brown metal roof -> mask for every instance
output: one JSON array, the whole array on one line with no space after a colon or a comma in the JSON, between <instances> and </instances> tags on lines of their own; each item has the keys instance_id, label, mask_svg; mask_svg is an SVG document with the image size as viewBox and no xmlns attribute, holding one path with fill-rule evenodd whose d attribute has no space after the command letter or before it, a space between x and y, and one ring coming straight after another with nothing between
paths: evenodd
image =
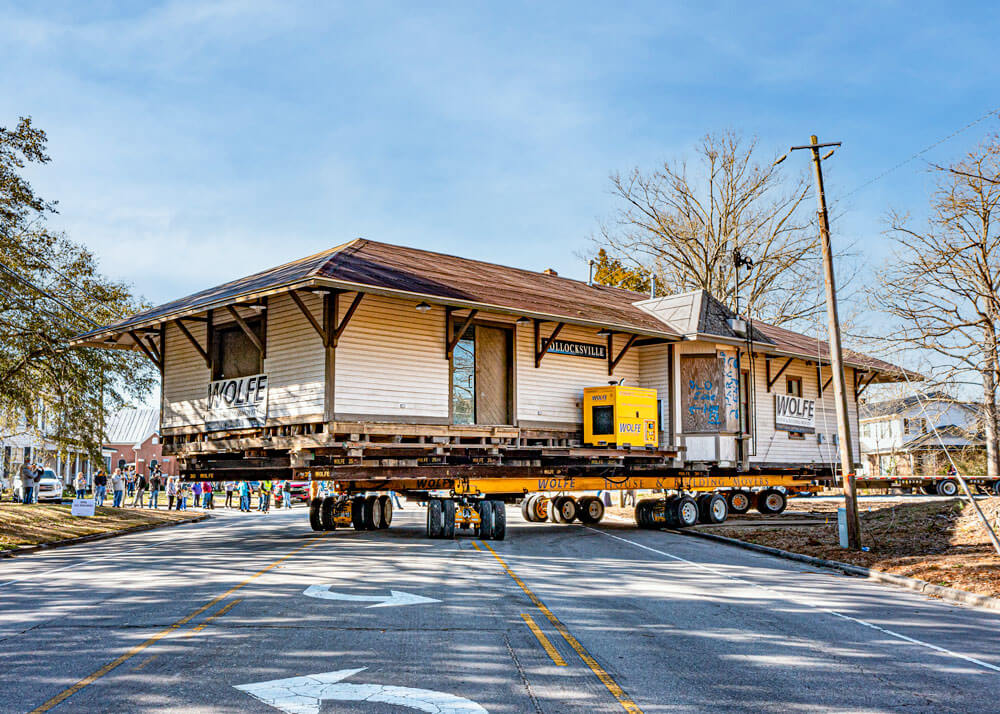
<instances>
[{"instance_id":1,"label":"brown metal roof","mask_svg":"<svg viewBox=\"0 0 1000 714\"><path fill-rule=\"evenodd\" d=\"M443 304L494 309L563 321L604 326L675 338L679 336L660 321L632 304L646 296L628 290L586 283L553 275L363 239L358 239L324 252L184 297L138 313L130 318L84 334L74 339L76 345L97 337L152 325L187 314L193 314L271 292L309 285L326 285L343 289L396 294Z\"/></svg>"}]
</instances>

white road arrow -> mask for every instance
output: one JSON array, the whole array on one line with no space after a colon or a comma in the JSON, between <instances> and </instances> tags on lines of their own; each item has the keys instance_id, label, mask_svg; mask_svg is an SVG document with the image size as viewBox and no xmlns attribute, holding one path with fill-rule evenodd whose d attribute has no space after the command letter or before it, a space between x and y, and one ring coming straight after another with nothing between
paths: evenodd
<instances>
[{"instance_id":1,"label":"white road arrow","mask_svg":"<svg viewBox=\"0 0 1000 714\"><path fill-rule=\"evenodd\" d=\"M373 684L351 684L340 681L366 669L357 668L236 686L234 687L287 714L319 714L322 701L348 701L388 703L434 714L488 714L487 710L475 702L452 694L414 688Z\"/></svg>"},{"instance_id":2,"label":"white road arrow","mask_svg":"<svg viewBox=\"0 0 1000 714\"><path fill-rule=\"evenodd\" d=\"M330 590L331 585L314 585L309 587L302 593L308 597L354 602L374 602L375 604L368 605L369 608L378 607L386 607L441 602L438 600L400 591L390 590L390 596L369 596L351 595L334 592Z\"/></svg>"}]
</instances>

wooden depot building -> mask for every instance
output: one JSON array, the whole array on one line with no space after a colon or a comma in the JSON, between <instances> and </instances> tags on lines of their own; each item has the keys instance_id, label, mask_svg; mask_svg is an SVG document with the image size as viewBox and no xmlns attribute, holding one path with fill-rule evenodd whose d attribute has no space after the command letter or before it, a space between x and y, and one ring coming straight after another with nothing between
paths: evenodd
<instances>
[{"instance_id":1,"label":"wooden depot building","mask_svg":"<svg viewBox=\"0 0 1000 714\"><path fill-rule=\"evenodd\" d=\"M827 473L837 459L836 428L827 343L782 328L741 319L703 290L656 298L624 290L417 249L359 239L305 258L172 301L74 338L74 346L141 350L162 374L160 429L164 455L176 458L182 475L231 479L291 477L354 480L359 487L384 487L386 480L419 478L429 488L436 478L566 476L584 474L706 474ZM656 389L657 442L654 448L604 447L582 442L583 391L611 383ZM901 368L862 354L845 353L853 452L859 461L857 402L869 383L899 380Z\"/></svg>"}]
</instances>

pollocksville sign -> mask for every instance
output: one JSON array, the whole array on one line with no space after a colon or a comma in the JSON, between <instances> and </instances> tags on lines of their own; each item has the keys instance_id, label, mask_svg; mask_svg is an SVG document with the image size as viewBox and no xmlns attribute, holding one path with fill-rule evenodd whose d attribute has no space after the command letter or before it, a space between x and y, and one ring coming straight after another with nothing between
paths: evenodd
<instances>
[{"instance_id":1,"label":"pollocksville sign","mask_svg":"<svg viewBox=\"0 0 1000 714\"><path fill-rule=\"evenodd\" d=\"M607 359L607 349L605 345L584 343L557 339L553 341L548 350L548 354L559 354L572 356L587 357L601 359Z\"/></svg>"}]
</instances>

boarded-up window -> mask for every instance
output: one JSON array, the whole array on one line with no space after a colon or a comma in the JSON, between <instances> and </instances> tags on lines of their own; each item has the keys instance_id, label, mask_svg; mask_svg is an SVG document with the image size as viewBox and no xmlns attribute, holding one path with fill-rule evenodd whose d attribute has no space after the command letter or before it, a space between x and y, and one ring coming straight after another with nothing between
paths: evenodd
<instances>
[{"instance_id":1,"label":"boarded-up window","mask_svg":"<svg viewBox=\"0 0 1000 714\"><path fill-rule=\"evenodd\" d=\"M682 355L680 363L682 422L683 433L717 433L721 431L724 423L724 398L722 380L722 364L715 354L709 355Z\"/></svg>"},{"instance_id":2,"label":"boarded-up window","mask_svg":"<svg viewBox=\"0 0 1000 714\"><path fill-rule=\"evenodd\" d=\"M213 330L213 380L232 379L261 373L263 368L261 353L239 325L230 324L217 327ZM264 338L262 320L258 318L247 322L251 329L262 343Z\"/></svg>"}]
</instances>

